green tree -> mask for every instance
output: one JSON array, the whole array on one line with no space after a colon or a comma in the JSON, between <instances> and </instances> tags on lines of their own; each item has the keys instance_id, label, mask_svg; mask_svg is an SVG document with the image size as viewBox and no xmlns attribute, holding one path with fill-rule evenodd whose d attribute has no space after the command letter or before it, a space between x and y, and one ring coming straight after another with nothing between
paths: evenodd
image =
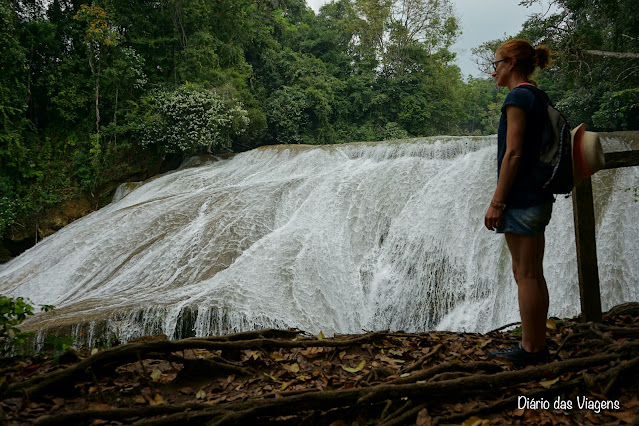
<instances>
[{"instance_id":1,"label":"green tree","mask_svg":"<svg viewBox=\"0 0 639 426\"><path fill-rule=\"evenodd\" d=\"M135 174L137 179L157 169L157 163L169 152L188 153L207 148L213 151L239 151L271 143L328 143L462 132L466 132L464 103L468 97L449 48L459 31L448 0L336 0L323 6L317 15L301 0L231 1L129 0L12 0L1 5L0 142L0 232L18 218L26 224L35 222L50 207L83 192L107 199L114 182ZM609 108L619 97L610 97Z\"/></svg>"},{"instance_id":2,"label":"green tree","mask_svg":"<svg viewBox=\"0 0 639 426\"><path fill-rule=\"evenodd\" d=\"M639 128L639 88L629 88L604 94L598 111L595 112L592 117L593 123L597 128L608 131L618 130L634 130Z\"/></svg>"},{"instance_id":3,"label":"green tree","mask_svg":"<svg viewBox=\"0 0 639 426\"><path fill-rule=\"evenodd\" d=\"M396 74L407 73L419 68L426 58L438 57L444 63L453 58L448 51L459 33L458 25L451 4L448 0L395 0L391 7L391 12L389 17L390 43L386 57L385 65L392 65Z\"/></svg>"},{"instance_id":4,"label":"green tree","mask_svg":"<svg viewBox=\"0 0 639 426\"><path fill-rule=\"evenodd\" d=\"M17 17L15 12L7 1L0 5L0 234L4 233L5 229L12 224L16 217L18 204L16 191L21 169L27 160L29 151L24 141L24 135L28 127L28 122L24 117L27 107L26 67L26 50L21 46L16 25Z\"/></svg>"},{"instance_id":5,"label":"green tree","mask_svg":"<svg viewBox=\"0 0 639 426\"><path fill-rule=\"evenodd\" d=\"M458 35L458 26L450 2L446 0L354 0L355 9L360 17L358 31L360 51L364 57L375 57L380 64L382 74L388 77L421 70L422 63L448 50ZM440 55L438 59L444 59L446 55Z\"/></svg>"},{"instance_id":6,"label":"green tree","mask_svg":"<svg viewBox=\"0 0 639 426\"><path fill-rule=\"evenodd\" d=\"M606 130L639 129L639 121L636 112L636 97L633 90L639 86L639 17L636 12L639 2L635 0L630 1L612 0L556 0L557 12L548 16L535 15L526 22L520 36L531 39L535 43L545 43L555 51L557 60L552 68L540 76L540 81L551 91L559 106L566 112L573 123L585 122L591 130ZM539 0L524 0L522 4L529 5Z\"/></svg>"},{"instance_id":7,"label":"green tree","mask_svg":"<svg viewBox=\"0 0 639 426\"><path fill-rule=\"evenodd\" d=\"M88 61L91 72L94 78L95 122L96 133L99 141L100 131L100 86L102 75L102 69L109 47L117 45L120 36L109 19L107 12L100 5L95 5L89 6L83 3L74 18L84 22L87 24L84 41L88 50Z\"/></svg>"},{"instance_id":8,"label":"green tree","mask_svg":"<svg viewBox=\"0 0 639 426\"><path fill-rule=\"evenodd\" d=\"M464 109L464 115L460 123L461 133L472 135L488 135L497 133L498 123L501 112L500 111L507 89L498 87L492 78L470 78L467 83L462 86L460 95Z\"/></svg>"}]
</instances>

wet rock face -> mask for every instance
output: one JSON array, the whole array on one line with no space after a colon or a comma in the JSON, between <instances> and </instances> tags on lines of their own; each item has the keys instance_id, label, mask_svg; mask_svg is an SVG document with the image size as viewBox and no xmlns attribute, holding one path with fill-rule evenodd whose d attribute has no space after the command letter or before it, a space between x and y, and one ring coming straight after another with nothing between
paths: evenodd
<instances>
[{"instance_id":1,"label":"wet rock face","mask_svg":"<svg viewBox=\"0 0 639 426\"><path fill-rule=\"evenodd\" d=\"M120 182L108 182L101 190L101 195L95 196L89 194L77 196L47 211L43 217L32 216L21 219L19 224L14 224L0 240L0 264L7 262L32 247L39 241L51 235L76 220L102 207L105 200L109 201L113 195L117 195L116 189ZM195 167L212 162L233 157L234 153L220 155L200 154L185 158L180 154L167 155L159 165L144 168L126 177L124 186L129 188L121 198L129 192L142 185L145 181L159 177L163 174L180 168Z\"/></svg>"},{"instance_id":2,"label":"wet rock face","mask_svg":"<svg viewBox=\"0 0 639 426\"><path fill-rule=\"evenodd\" d=\"M0 263L4 263L9 261L10 260L14 257L11 251L2 245L1 247L0 245Z\"/></svg>"},{"instance_id":3,"label":"wet rock face","mask_svg":"<svg viewBox=\"0 0 639 426\"><path fill-rule=\"evenodd\" d=\"M110 201L118 185L123 181L142 181L178 168L185 158L180 154L171 154L160 160L149 158L137 164L134 171L126 176L120 176L121 180L108 182L94 194L82 194L68 200L59 206L53 207L45 212L39 212L44 215L39 217L35 213L29 216L20 218L19 222L11 226L4 235L0 235L0 264L7 262L32 247L39 241L46 237L51 235L72 222L102 207Z\"/></svg>"},{"instance_id":4,"label":"wet rock face","mask_svg":"<svg viewBox=\"0 0 639 426\"><path fill-rule=\"evenodd\" d=\"M66 202L58 209L51 212L44 218L40 231L41 235L45 237L54 233L61 228L95 210L99 206L92 205L91 200L84 198L77 198Z\"/></svg>"},{"instance_id":5,"label":"wet rock face","mask_svg":"<svg viewBox=\"0 0 639 426\"><path fill-rule=\"evenodd\" d=\"M34 218L30 218L28 223L18 224L14 224L0 242L0 263L6 262L17 256L30 248L40 240L54 233L74 221L97 209L97 203L90 197L76 197L67 201L60 206L52 209L43 217L37 220Z\"/></svg>"}]
</instances>

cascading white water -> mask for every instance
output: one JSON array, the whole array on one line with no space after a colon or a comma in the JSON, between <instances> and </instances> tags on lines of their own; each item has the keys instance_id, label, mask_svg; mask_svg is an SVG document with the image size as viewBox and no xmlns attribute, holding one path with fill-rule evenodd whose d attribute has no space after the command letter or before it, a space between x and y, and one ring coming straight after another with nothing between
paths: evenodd
<instances>
[{"instance_id":1,"label":"cascading white water","mask_svg":"<svg viewBox=\"0 0 639 426\"><path fill-rule=\"evenodd\" d=\"M516 291L504 238L483 228L483 216L496 182L495 137L441 137L376 143L327 146L281 146L261 148L224 160L178 170L118 195L111 204L66 227L0 268L0 294L28 297L35 304L55 304L57 313L37 315L26 324L35 329L71 323L90 345L96 333L115 333L121 340L161 331L170 337L215 334L265 327L295 327L314 333L357 333L367 330L407 330L446 329L484 332L518 319ZM630 188L639 184L639 168L600 171L594 178L598 255L604 309L625 301L638 300L639 254L639 204ZM575 315L580 311L571 199L559 197L547 232L546 273L551 299L550 314L561 317ZM617 139L605 139L606 151L631 148Z\"/></svg>"}]
</instances>

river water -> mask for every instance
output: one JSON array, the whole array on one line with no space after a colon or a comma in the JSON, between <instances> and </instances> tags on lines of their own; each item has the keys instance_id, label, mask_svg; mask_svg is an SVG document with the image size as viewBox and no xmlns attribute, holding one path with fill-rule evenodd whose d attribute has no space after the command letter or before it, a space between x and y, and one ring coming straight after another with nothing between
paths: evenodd
<instances>
[{"instance_id":1,"label":"river water","mask_svg":"<svg viewBox=\"0 0 639 426\"><path fill-rule=\"evenodd\" d=\"M24 324L31 329L66 326L87 343L111 333L123 341L142 335L161 332L173 339L193 335L220 334L264 327L294 327L313 333L355 333L384 329L414 331L437 329L484 332L519 319L515 286L504 238L483 228L483 217L496 183L496 137L439 137L327 146L273 146L242 153L230 159L184 167L140 185L131 185L119 192L111 204L67 226L0 268L0 294L27 297L35 304L55 304L57 313L37 315ZM639 205L634 188L639 184L639 167L602 171L593 176L597 245L603 309L639 298ZM550 315L561 317L577 315L580 310L571 198L558 197L546 235L547 246L544 266L550 294ZM630 149L621 139L605 138L606 152Z\"/></svg>"}]
</instances>

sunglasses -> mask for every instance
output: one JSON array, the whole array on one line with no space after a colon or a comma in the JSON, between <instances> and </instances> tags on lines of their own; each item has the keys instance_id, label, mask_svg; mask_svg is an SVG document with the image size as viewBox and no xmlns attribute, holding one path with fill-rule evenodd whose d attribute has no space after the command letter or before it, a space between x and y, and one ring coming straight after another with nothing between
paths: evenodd
<instances>
[{"instance_id":1,"label":"sunglasses","mask_svg":"<svg viewBox=\"0 0 639 426\"><path fill-rule=\"evenodd\" d=\"M510 59L511 58L505 58L500 60L492 62L492 64L494 71L496 71L498 63L506 61Z\"/></svg>"}]
</instances>

